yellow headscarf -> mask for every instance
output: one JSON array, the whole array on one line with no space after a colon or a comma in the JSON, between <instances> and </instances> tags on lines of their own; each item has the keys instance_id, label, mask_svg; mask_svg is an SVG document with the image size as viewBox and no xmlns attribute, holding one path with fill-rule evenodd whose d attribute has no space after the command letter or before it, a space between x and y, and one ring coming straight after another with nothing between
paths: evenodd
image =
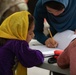
<instances>
[{"instance_id":1,"label":"yellow headscarf","mask_svg":"<svg viewBox=\"0 0 76 75\"><path fill-rule=\"evenodd\" d=\"M28 31L28 24L29 26L28 16L30 13L26 11L19 11L21 12L17 12L13 14L6 19L4 21L1 25L0 28L0 37L9 39L13 39L26 40L27 35ZM27 75L27 69L24 67L19 63L17 69L16 75Z\"/></svg>"}]
</instances>

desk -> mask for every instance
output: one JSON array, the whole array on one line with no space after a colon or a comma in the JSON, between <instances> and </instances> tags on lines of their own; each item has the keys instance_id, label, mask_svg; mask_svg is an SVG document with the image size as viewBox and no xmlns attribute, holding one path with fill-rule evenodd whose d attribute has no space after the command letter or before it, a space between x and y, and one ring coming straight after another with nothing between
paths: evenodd
<instances>
[{"instance_id":1,"label":"desk","mask_svg":"<svg viewBox=\"0 0 76 75\"><path fill-rule=\"evenodd\" d=\"M70 75L70 70L68 69L62 69L58 67L57 63L51 64L48 63L48 58L50 57L44 59L44 63L40 66L39 67L44 69L49 70L53 72L62 73L63 74ZM38 41L34 40L32 40L29 45L35 44L36 45L40 44Z\"/></svg>"},{"instance_id":2,"label":"desk","mask_svg":"<svg viewBox=\"0 0 76 75\"><path fill-rule=\"evenodd\" d=\"M69 75L70 75L70 71L68 67L68 69L62 69L58 67L57 63L51 64L50 64L46 61L48 61L48 58L46 58L45 57L44 62L41 66L38 67L45 69L55 72L64 74Z\"/></svg>"}]
</instances>

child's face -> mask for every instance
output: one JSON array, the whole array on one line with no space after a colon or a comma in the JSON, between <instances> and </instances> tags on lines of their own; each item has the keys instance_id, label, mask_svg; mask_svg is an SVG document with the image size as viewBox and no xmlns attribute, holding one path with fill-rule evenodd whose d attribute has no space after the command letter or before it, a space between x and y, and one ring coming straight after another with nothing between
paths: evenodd
<instances>
[{"instance_id":1,"label":"child's face","mask_svg":"<svg viewBox=\"0 0 76 75\"><path fill-rule=\"evenodd\" d=\"M33 33L34 29L34 26L35 28L34 22L33 24L29 30L28 32L26 41L29 43L31 40L32 39L34 38L34 31Z\"/></svg>"}]
</instances>

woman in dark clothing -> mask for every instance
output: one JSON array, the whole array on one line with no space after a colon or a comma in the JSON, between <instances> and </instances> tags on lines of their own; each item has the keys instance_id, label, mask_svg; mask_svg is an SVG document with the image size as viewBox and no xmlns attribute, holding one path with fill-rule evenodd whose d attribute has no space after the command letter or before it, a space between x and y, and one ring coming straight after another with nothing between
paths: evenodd
<instances>
[{"instance_id":1,"label":"woman in dark clothing","mask_svg":"<svg viewBox=\"0 0 76 75\"><path fill-rule=\"evenodd\" d=\"M50 31L51 31L52 35L54 35L58 32L62 32L66 30L70 30L75 31L76 27L76 20L75 22L76 18L76 0L38 0L37 4L36 5L34 13L35 21L35 30L34 31L35 35L35 39L37 39L40 43L44 44L48 47L50 48L53 47L57 47L58 43L54 40L53 42L49 35L46 36L43 32L44 26L44 18L46 18L47 22L48 22ZM54 72L54 75L61 75L59 74L55 74Z\"/></svg>"}]
</instances>

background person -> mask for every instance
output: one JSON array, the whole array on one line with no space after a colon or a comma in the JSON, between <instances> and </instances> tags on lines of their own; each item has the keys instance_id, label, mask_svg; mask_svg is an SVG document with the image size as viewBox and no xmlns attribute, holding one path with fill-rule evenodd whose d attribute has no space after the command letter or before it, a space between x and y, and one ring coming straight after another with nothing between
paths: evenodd
<instances>
[{"instance_id":1,"label":"background person","mask_svg":"<svg viewBox=\"0 0 76 75\"><path fill-rule=\"evenodd\" d=\"M0 25L3 21L3 20L12 14L19 11L28 10L28 7L25 1L26 0L1 0L0 3Z\"/></svg>"}]
</instances>

